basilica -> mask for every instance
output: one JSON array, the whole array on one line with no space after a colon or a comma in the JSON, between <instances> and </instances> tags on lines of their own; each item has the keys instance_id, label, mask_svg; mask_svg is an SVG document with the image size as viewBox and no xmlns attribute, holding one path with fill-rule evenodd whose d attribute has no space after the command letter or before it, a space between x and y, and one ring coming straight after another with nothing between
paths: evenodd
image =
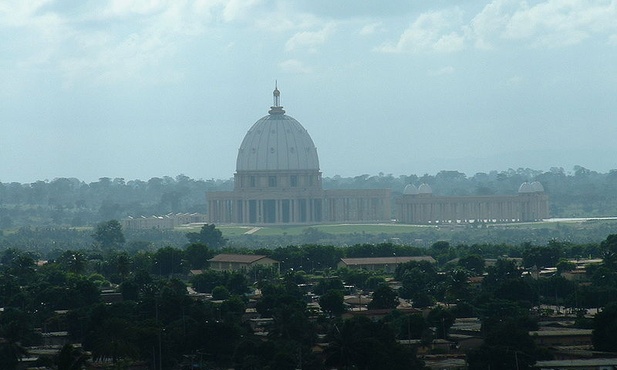
<instances>
[{"instance_id":1,"label":"basilica","mask_svg":"<svg viewBox=\"0 0 617 370\"><path fill-rule=\"evenodd\" d=\"M238 151L236 169L234 177L234 190L230 192L208 192L207 196L209 221L213 223L253 224L293 224L383 222L391 220L391 195L389 189L375 189L323 190L317 150L313 141L306 129L295 119L287 115L280 103L280 92L276 87L273 93L273 104L267 115L258 120L248 131L243 140Z\"/></svg>"},{"instance_id":2,"label":"basilica","mask_svg":"<svg viewBox=\"0 0 617 370\"><path fill-rule=\"evenodd\" d=\"M247 132L238 151L233 191L207 192L208 222L220 224L260 225L267 224L376 223L396 221L409 224L441 224L487 222L513 222L536 221L548 218L548 198L541 184L536 182L522 184L517 195L448 197L434 195L428 184L408 185L402 195L393 200L390 189L343 189L331 190L323 189L317 149L309 133L297 120L287 115L280 103L280 91L275 87L273 94L273 103L267 115L258 120ZM395 212L391 212L393 203Z\"/></svg>"}]
</instances>

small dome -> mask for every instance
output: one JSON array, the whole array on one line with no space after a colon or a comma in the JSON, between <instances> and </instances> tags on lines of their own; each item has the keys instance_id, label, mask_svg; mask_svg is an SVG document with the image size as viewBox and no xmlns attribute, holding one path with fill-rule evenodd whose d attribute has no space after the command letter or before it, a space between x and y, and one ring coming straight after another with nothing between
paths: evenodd
<instances>
[{"instance_id":1,"label":"small dome","mask_svg":"<svg viewBox=\"0 0 617 370\"><path fill-rule=\"evenodd\" d=\"M430 186L428 184L424 183L418 187L418 194L432 194L432 190Z\"/></svg>"},{"instance_id":2,"label":"small dome","mask_svg":"<svg viewBox=\"0 0 617 370\"><path fill-rule=\"evenodd\" d=\"M521 184L518 191L520 193L529 193L533 192L533 190L531 184L527 182L525 182Z\"/></svg>"},{"instance_id":3,"label":"small dome","mask_svg":"<svg viewBox=\"0 0 617 370\"><path fill-rule=\"evenodd\" d=\"M413 184L409 184L404 188L403 193L405 195L414 195L418 194L418 190Z\"/></svg>"},{"instance_id":4,"label":"small dome","mask_svg":"<svg viewBox=\"0 0 617 370\"><path fill-rule=\"evenodd\" d=\"M543 186L540 182L536 181L535 181L530 184L533 192L544 192L544 190Z\"/></svg>"}]
</instances>

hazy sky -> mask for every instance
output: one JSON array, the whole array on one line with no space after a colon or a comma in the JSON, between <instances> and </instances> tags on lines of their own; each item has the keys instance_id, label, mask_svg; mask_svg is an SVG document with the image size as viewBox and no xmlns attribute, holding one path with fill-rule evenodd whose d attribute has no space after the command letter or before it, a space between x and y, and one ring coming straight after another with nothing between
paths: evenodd
<instances>
[{"instance_id":1,"label":"hazy sky","mask_svg":"<svg viewBox=\"0 0 617 370\"><path fill-rule=\"evenodd\" d=\"M268 112L276 79L285 111L304 125L316 143L324 176L372 174L433 174L441 170L457 170L469 174L523 167L545 170L558 166L570 171L575 164L603 172L617 168L617 0L555 0L433 1L232 0L170 1L0 0L0 182L27 182L73 176L88 182L103 177L147 180L152 177L183 174L197 179L232 178L238 148L248 128Z\"/></svg>"}]
</instances>

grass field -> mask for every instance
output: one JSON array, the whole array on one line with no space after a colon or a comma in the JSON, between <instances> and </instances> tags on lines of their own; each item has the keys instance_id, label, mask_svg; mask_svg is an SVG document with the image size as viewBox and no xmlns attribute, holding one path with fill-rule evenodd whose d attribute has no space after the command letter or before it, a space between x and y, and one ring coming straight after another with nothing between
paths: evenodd
<instances>
[{"instance_id":1,"label":"grass field","mask_svg":"<svg viewBox=\"0 0 617 370\"><path fill-rule=\"evenodd\" d=\"M266 226L262 227L240 226L230 226L222 225L216 227L226 236L238 236L252 231L252 235L266 236L281 235L300 235L308 228L312 228L325 233L334 234L351 234L358 233L381 234L394 234L411 232L431 226L406 225L394 224L333 224L329 225L308 225L286 226ZM200 226L195 226L188 228L183 227L181 231L199 232Z\"/></svg>"},{"instance_id":2,"label":"grass field","mask_svg":"<svg viewBox=\"0 0 617 370\"><path fill-rule=\"evenodd\" d=\"M239 236L245 234L250 234L258 236L271 236L288 235L293 236L300 235L308 228L312 228L322 232L335 235L356 234L394 234L411 233L433 228L442 231L446 231L456 229L468 228L470 225L414 225L392 224L322 224L316 225L274 226L253 227L249 226L225 225L217 226L221 231L225 237L230 237ZM565 219L541 222L496 224L487 224L485 228L513 229L525 229L529 230L536 229L552 229L563 227L586 228L602 224L617 225L617 220L595 220ZM194 226L192 227L182 227L181 230L185 232L190 231L199 232L200 226Z\"/></svg>"},{"instance_id":3,"label":"grass field","mask_svg":"<svg viewBox=\"0 0 617 370\"><path fill-rule=\"evenodd\" d=\"M407 225L389 224L332 224L330 225L315 225L309 226L305 225L299 226L274 226L262 227L253 233L255 235L265 236L272 235L300 235L309 227L318 231L336 235L343 234L368 233L369 234L392 234L413 232L430 226ZM240 231L238 227L230 227L228 228L223 226L221 229L224 233L230 232L230 234Z\"/></svg>"}]
</instances>

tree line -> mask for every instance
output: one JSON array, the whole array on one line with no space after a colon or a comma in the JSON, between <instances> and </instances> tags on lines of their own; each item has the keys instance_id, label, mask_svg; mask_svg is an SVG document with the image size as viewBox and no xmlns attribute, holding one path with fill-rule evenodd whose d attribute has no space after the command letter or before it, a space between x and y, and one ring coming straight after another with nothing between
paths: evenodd
<instances>
[{"instance_id":1,"label":"tree line","mask_svg":"<svg viewBox=\"0 0 617 370\"><path fill-rule=\"evenodd\" d=\"M0 183L0 230L29 226L77 226L92 225L105 220L135 216L174 213L207 213L205 193L209 191L232 190L233 179L213 180L192 179L181 174L174 178L169 176L152 178L146 181L104 177L94 182L87 183L75 178L60 178L29 183ZM363 175L352 177L333 176L324 178L323 183L325 189L342 189L390 188L394 197L401 194L406 185L428 183L436 194L457 196L469 195L515 194L524 181L540 181L550 197L550 214L555 217L576 217L609 216L617 214L617 170L601 173L576 165L571 171L555 167L546 172L525 168L477 173L472 176L456 171L442 171L434 175L407 175L395 176L391 174Z\"/></svg>"}]
</instances>

